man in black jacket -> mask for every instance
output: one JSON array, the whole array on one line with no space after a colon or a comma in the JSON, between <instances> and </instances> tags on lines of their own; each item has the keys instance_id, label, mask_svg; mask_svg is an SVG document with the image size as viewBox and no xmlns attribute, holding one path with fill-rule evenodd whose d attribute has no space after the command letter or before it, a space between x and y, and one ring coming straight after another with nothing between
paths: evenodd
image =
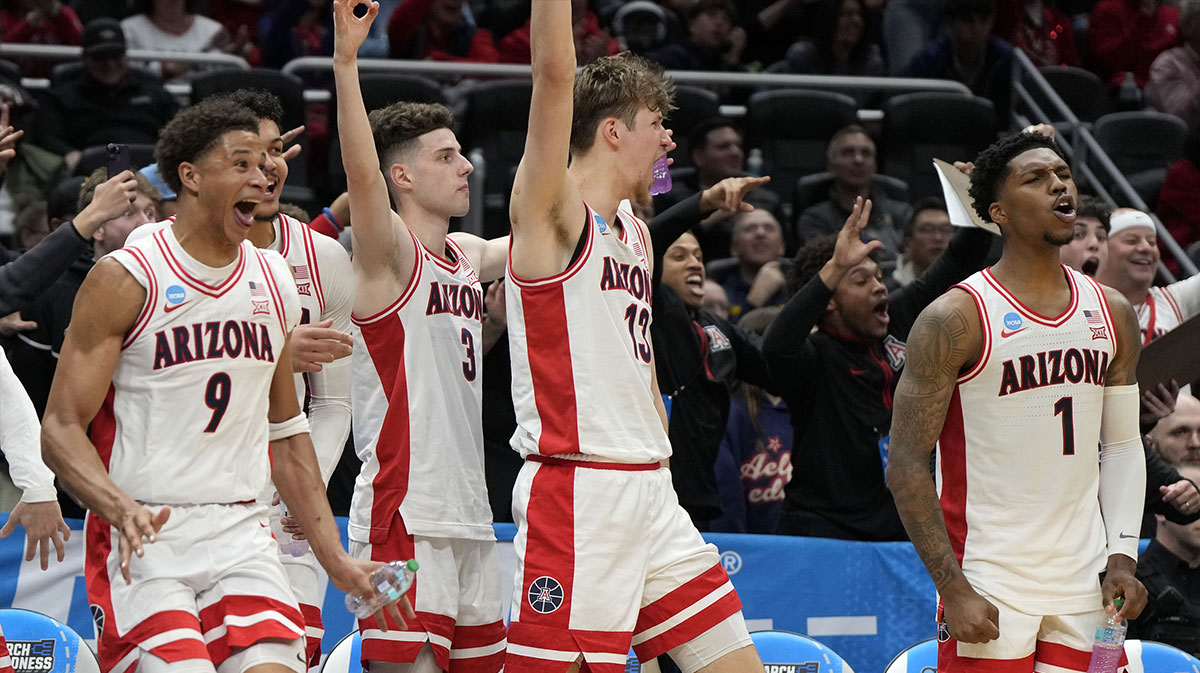
<instances>
[{"instance_id":1,"label":"man in black jacket","mask_svg":"<svg viewBox=\"0 0 1200 673\"><path fill-rule=\"evenodd\" d=\"M767 182L768 178L729 178L681 202L654 218L649 227L654 250L653 321L651 327L658 383L667 403L672 456L670 460L673 483L681 504L701 531L722 512L713 468L727 421L731 386L738 380L769 388L769 377L757 337L743 332L727 320L702 310L704 269L699 243L687 230L718 209L736 212L754 208L741 200L749 190Z\"/></svg>"},{"instance_id":2,"label":"man in black jacket","mask_svg":"<svg viewBox=\"0 0 1200 673\"><path fill-rule=\"evenodd\" d=\"M889 296L876 263L867 253L882 246L877 240L866 244L850 234L848 224L836 237L821 237L807 243L798 253L792 272L792 288L799 288L764 337L763 348L775 389L788 405L795 434L793 453L794 470L780 520L779 532L785 534L870 541L907 539L884 478L893 393L905 360L905 339L919 312L952 285L983 266L991 241L984 229L964 229L957 234L945 252L921 278Z\"/></svg>"}]
</instances>

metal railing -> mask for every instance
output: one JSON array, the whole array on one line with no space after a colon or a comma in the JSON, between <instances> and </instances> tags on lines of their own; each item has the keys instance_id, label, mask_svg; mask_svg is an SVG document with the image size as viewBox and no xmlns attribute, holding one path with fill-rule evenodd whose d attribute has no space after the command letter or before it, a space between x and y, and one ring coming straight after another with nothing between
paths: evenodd
<instances>
[{"instance_id":1,"label":"metal railing","mask_svg":"<svg viewBox=\"0 0 1200 673\"><path fill-rule=\"evenodd\" d=\"M238 69L250 69L249 63L243 58L231 54L206 52L197 53L133 49L127 51L127 59L135 61L171 61L198 64L209 64L222 65ZM0 43L0 57L19 57L34 58L51 61L60 61L79 60L82 56L81 46L23 44L13 43Z\"/></svg>"},{"instance_id":2,"label":"metal railing","mask_svg":"<svg viewBox=\"0 0 1200 673\"><path fill-rule=\"evenodd\" d=\"M1100 197L1113 207L1120 205L1091 168L1088 159L1094 160L1115 191L1132 207L1147 213L1154 222L1158 238L1177 261L1184 272L1189 276L1197 273L1198 269L1191 259L1128 181L1097 141L1086 124L1081 121L1053 89L1037 67L1021 49L1014 49L1013 87L1016 102L1024 105L1037 117L1036 122L1048 122L1052 119L1059 120L1069 128L1074 144L1058 133L1057 142L1074 161L1073 170L1081 173ZM1056 115L1048 115L1034 99L1025 84L1026 77L1054 108ZM1175 282L1175 277L1160 260L1159 270L1169 282ZM1014 115L1022 127L1031 121L1018 113L1014 104Z\"/></svg>"}]
</instances>

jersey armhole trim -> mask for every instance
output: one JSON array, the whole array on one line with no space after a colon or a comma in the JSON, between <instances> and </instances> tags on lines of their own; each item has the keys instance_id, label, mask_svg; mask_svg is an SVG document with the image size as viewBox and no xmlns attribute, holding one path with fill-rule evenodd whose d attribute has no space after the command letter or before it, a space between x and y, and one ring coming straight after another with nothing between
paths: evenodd
<instances>
[{"instance_id":1,"label":"jersey armhole trim","mask_svg":"<svg viewBox=\"0 0 1200 673\"><path fill-rule=\"evenodd\" d=\"M1184 321L1183 314L1173 293L1169 287L1162 287L1161 289L1164 297L1166 298L1176 316L1177 321L1181 323Z\"/></svg>"},{"instance_id":2,"label":"jersey armhole trim","mask_svg":"<svg viewBox=\"0 0 1200 673\"><path fill-rule=\"evenodd\" d=\"M524 279L515 273L512 267L512 256L511 252L514 239L510 237L509 252L507 264L507 276L516 286L531 289L560 285L575 275L586 263L594 246L595 228L592 219L593 210L585 202L585 226L586 242L583 252L565 269L557 274L541 279Z\"/></svg>"},{"instance_id":3,"label":"jersey armhole trim","mask_svg":"<svg viewBox=\"0 0 1200 673\"><path fill-rule=\"evenodd\" d=\"M360 326L375 322L404 307L407 302L415 292L423 271L425 249L410 229L409 234L414 247L415 261L411 276L407 285L394 302L383 309L369 316L359 317L351 314L352 323Z\"/></svg>"},{"instance_id":4,"label":"jersey armhole trim","mask_svg":"<svg viewBox=\"0 0 1200 673\"><path fill-rule=\"evenodd\" d=\"M975 378L985 367L990 357L991 343L991 336L987 311L983 298L976 289L966 284L955 284L951 289L957 288L966 292L970 295L976 307L981 327L982 343L979 358L973 367L956 379L958 386L966 383Z\"/></svg>"},{"instance_id":5,"label":"jersey armhole trim","mask_svg":"<svg viewBox=\"0 0 1200 673\"><path fill-rule=\"evenodd\" d=\"M137 319L122 343L121 349L123 350L129 347L148 325L153 314L157 295L157 280L152 268L141 249L134 247L122 249L116 252L127 252L143 269L147 273L148 285L146 289L146 299Z\"/></svg>"}]
</instances>

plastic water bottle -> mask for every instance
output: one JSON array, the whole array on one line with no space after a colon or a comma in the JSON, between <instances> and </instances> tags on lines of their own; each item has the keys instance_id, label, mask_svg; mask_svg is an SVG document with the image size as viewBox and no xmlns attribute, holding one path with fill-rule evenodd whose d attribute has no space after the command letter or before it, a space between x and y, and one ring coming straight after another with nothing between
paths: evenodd
<instances>
[{"instance_id":1,"label":"plastic water bottle","mask_svg":"<svg viewBox=\"0 0 1200 673\"><path fill-rule=\"evenodd\" d=\"M362 598L348 593L345 598L345 607L359 619L366 619L383 608L400 600L411 586L415 578L415 573L419 568L418 562L414 559L406 561L392 561L380 567L372 574L371 582L376 591L372 597Z\"/></svg>"},{"instance_id":2,"label":"plastic water bottle","mask_svg":"<svg viewBox=\"0 0 1200 673\"><path fill-rule=\"evenodd\" d=\"M754 148L749 153L746 164L746 171L749 176L756 177L761 177L764 170L764 162L762 150L758 148Z\"/></svg>"},{"instance_id":3,"label":"plastic water bottle","mask_svg":"<svg viewBox=\"0 0 1200 673\"><path fill-rule=\"evenodd\" d=\"M271 528L280 552L298 558L308 553L310 546L306 540L293 540L291 534L285 532L282 527L281 518L291 516L284 503L275 506L279 509L271 518Z\"/></svg>"},{"instance_id":4,"label":"plastic water bottle","mask_svg":"<svg viewBox=\"0 0 1200 673\"><path fill-rule=\"evenodd\" d=\"M658 195L667 193L671 191L673 184L668 165L668 159L665 154L653 164L653 182L650 189L650 195Z\"/></svg>"},{"instance_id":5,"label":"plastic water bottle","mask_svg":"<svg viewBox=\"0 0 1200 673\"><path fill-rule=\"evenodd\" d=\"M1124 601L1117 597L1113 602L1116 608L1113 615L1107 617L1104 623L1097 627L1093 647L1092 654L1087 673L1115 673L1121 657L1127 629L1127 622L1122 619L1117 621L1117 614L1120 610Z\"/></svg>"}]
</instances>

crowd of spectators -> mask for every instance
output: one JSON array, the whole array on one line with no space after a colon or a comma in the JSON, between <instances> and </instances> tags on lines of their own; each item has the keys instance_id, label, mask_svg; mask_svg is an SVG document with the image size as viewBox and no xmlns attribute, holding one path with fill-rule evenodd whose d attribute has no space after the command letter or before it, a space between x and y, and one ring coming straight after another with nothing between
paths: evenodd
<instances>
[{"instance_id":1,"label":"crowd of spectators","mask_svg":"<svg viewBox=\"0 0 1200 673\"><path fill-rule=\"evenodd\" d=\"M849 124L828 137L822 173L801 199L792 186L754 178L771 169L752 157L741 120L716 116L674 131L687 147L673 171L675 185L646 211L657 256L653 331L659 386L671 402L672 473L681 502L701 529L898 541L905 536L884 478L893 391L903 366L906 334L923 306L995 257L994 238L980 230L956 228L940 198L906 193L904 183L880 171L877 126ZM333 53L329 0L0 0L0 42L83 46L79 62L62 64L21 56L0 74L0 345L41 413L76 289L96 258L122 245L131 228L170 216L173 196L150 166L136 177L134 207L114 215L103 169L94 173L86 152L111 142L148 147L183 103L168 86L191 81L213 68L170 59L134 60L127 51L236 54L255 66L277 68L297 57ZM956 80L994 103L1001 132L1008 125L1014 45L1039 64L1090 68L1106 84L1116 106L1147 106L1181 118L1192 130L1182 158L1169 169L1155 209L1170 232L1184 247L1200 239L1200 0L688 0L571 0L576 52L580 65L627 48L670 69L873 76L898 75ZM528 3L520 0L384 0L363 56L477 63L529 63ZM1162 254L1145 214L1111 213L1102 200L1083 198L1074 241L1063 250L1063 262L1120 290L1138 308L1155 289L1159 259L1178 273L1178 262ZM503 290L487 290L485 425L488 477L496 520L509 519L510 486L521 461L505 445L515 423L508 393ZM1199 478L1200 401L1168 390L1147 408L1147 446L1165 486ZM1179 556L1194 571L1196 548L1182 544L1198 525L1172 516L1154 491L1147 499L1159 522L1154 554ZM1166 290L1180 314L1176 323L1142 325L1148 341L1200 310L1200 281L1186 280ZM860 197L874 204L863 241L845 239L841 226ZM885 101L877 90L849 91L860 108L876 108ZM309 151L310 184L321 184L326 158ZM1150 613L1170 617L1173 596L1165 588ZM734 213L718 206L732 188L746 204ZM326 126L319 103L308 111L310 129ZM350 451L339 472L358 473ZM349 224L329 215L331 236Z\"/></svg>"}]
</instances>

